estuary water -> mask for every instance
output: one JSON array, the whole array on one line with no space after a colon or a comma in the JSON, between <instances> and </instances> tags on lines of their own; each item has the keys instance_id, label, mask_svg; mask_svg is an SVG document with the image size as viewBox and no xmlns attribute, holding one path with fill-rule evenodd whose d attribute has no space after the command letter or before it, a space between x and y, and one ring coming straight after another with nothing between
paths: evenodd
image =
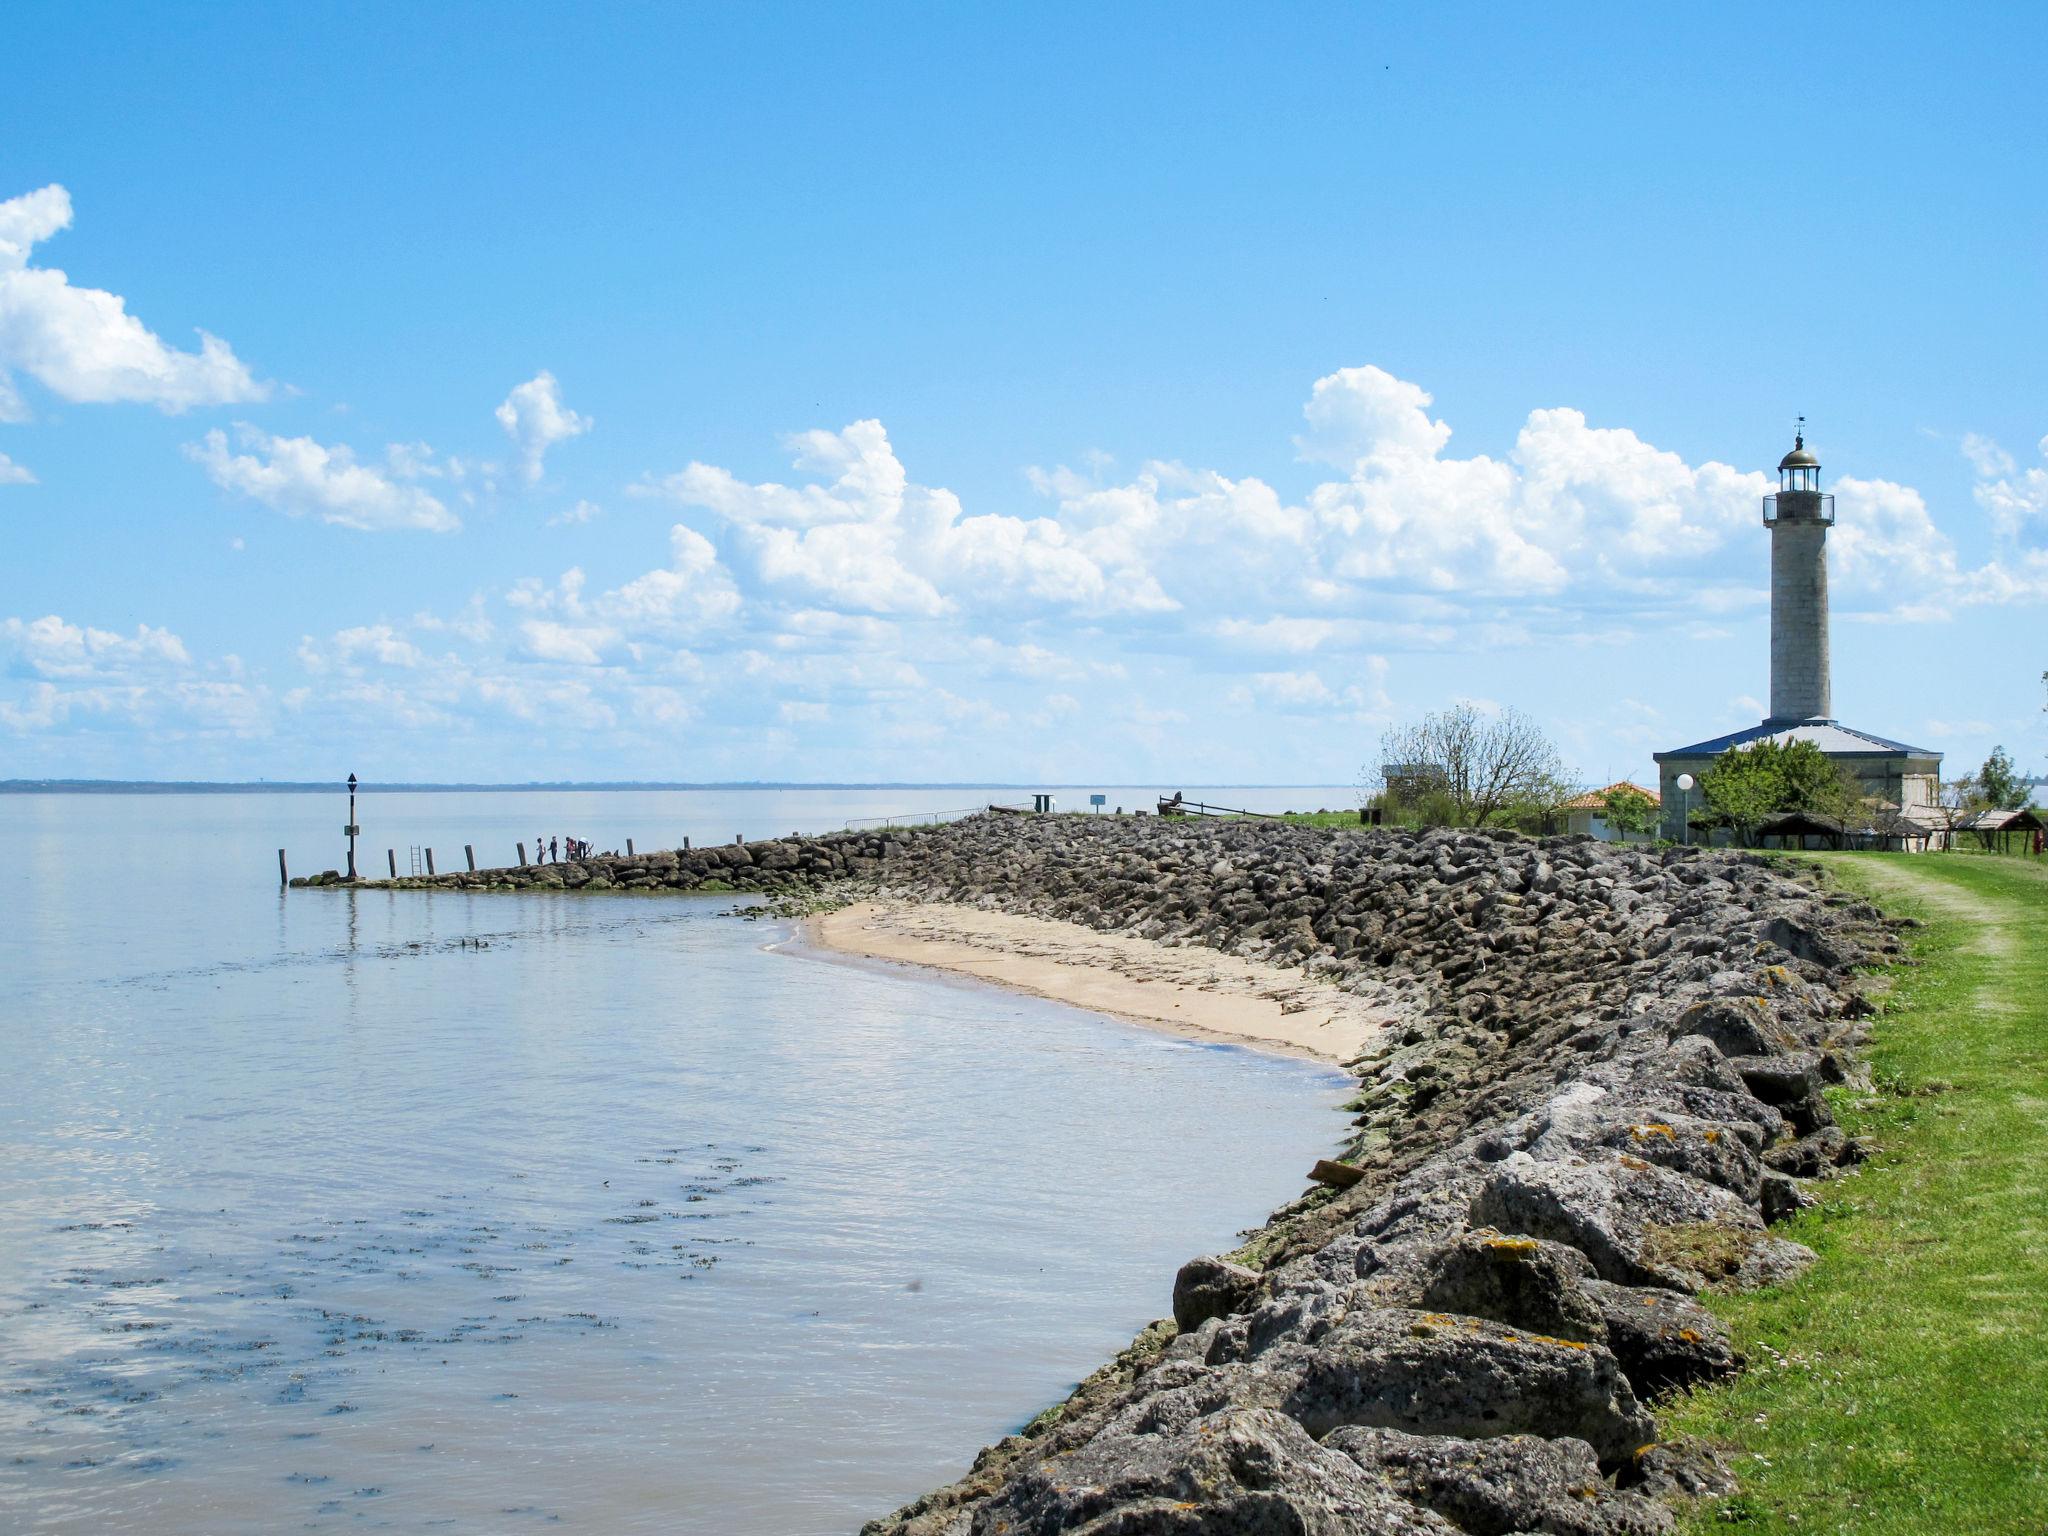
<instances>
[{"instance_id":1,"label":"estuary water","mask_svg":"<svg viewBox=\"0 0 2048 1536\"><path fill-rule=\"evenodd\" d=\"M1172 1038L1034 999L796 952L785 924L728 917L734 897L278 891L276 848L306 872L337 865L345 800L299 795L0 796L0 1530L37 1532L518 1531L840 1532L961 1471L975 1450L1047 1406L1166 1308L1174 1267L1258 1222L1340 1138L1343 1078L1304 1063ZM959 790L365 796L363 846L505 861L515 838L573 834L610 848L823 830L860 817L972 805ZM1222 803L1341 805L1339 791L1210 792Z\"/></svg>"}]
</instances>

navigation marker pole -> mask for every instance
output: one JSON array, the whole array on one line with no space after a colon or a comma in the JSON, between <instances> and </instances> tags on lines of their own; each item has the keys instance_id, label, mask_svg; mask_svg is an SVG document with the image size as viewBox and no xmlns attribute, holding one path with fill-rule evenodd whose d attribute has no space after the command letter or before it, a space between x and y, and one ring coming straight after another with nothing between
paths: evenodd
<instances>
[{"instance_id":1,"label":"navigation marker pole","mask_svg":"<svg viewBox=\"0 0 2048 1536\"><path fill-rule=\"evenodd\" d=\"M347 871L346 880L354 883L358 878L356 864L355 841L361 830L355 821L357 776L352 772L347 781L349 793L349 809L348 822L344 829L348 840Z\"/></svg>"}]
</instances>

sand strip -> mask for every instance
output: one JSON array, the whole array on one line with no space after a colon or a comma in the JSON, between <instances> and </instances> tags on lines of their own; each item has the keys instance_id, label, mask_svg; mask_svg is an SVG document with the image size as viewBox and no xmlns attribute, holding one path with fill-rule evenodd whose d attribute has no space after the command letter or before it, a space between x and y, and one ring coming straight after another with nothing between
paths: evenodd
<instances>
[{"instance_id":1,"label":"sand strip","mask_svg":"<svg viewBox=\"0 0 2048 1536\"><path fill-rule=\"evenodd\" d=\"M946 904L868 901L805 920L802 936L817 949L878 960L931 967L1184 1035L1232 1041L1338 1063L1357 1057L1385 1026L1388 1012L1293 970L1244 960L1200 947L1170 947L1133 935L1101 932L1075 924Z\"/></svg>"}]
</instances>

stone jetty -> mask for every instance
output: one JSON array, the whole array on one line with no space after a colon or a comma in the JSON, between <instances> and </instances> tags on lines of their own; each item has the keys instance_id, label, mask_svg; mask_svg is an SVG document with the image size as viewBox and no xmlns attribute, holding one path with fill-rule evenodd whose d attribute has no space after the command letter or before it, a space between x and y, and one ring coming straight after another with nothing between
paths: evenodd
<instances>
[{"instance_id":1,"label":"stone jetty","mask_svg":"<svg viewBox=\"0 0 2048 1536\"><path fill-rule=\"evenodd\" d=\"M1835 1125L1821 1088L1853 1077L1868 1007L1857 971L1900 947L1875 909L1804 885L1784 866L1750 854L1456 832L1339 831L1257 822L983 816L939 828L798 839L395 882L401 886L765 891L795 905L845 895L971 903L1298 966L1387 1010L1383 1046L1358 1060L1349 1188L1311 1188L1233 1253L1191 1259L1171 1286L1172 1314L1024 1431L986 1449L963 1479L865 1527L865 1536L1183 1536L1264 1533L1640 1536L1672 1529L1674 1503L1734 1487L1707 1449L1659 1439L1657 1399L1742 1368L1701 1292L1792 1281L1813 1256L1771 1229L1861 1151Z\"/></svg>"}]
</instances>

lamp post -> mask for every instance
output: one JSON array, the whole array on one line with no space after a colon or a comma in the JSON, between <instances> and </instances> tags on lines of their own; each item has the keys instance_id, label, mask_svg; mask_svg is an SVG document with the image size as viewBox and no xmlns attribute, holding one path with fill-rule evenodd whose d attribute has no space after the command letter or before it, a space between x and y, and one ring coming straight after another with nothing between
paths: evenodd
<instances>
[{"instance_id":1,"label":"lamp post","mask_svg":"<svg viewBox=\"0 0 2048 1536\"><path fill-rule=\"evenodd\" d=\"M1676 785L1681 794L1681 842L1689 846L1690 839L1689 812L1690 792L1695 786L1696 781L1693 775L1688 773L1677 776Z\"/></svg>"},{"instance_id":2,"label":"lamp post","mask_svg":"<svg viewBox=\"0 0 2048 1536\"><path fill-rule=\"evenodd\" d=\"M348 840L347 869L347 881L354 882L358 878L356 865L355 842L360 830L355 819L355 807L357 784L357 776L352 771L347 781L349 793L349 808L348 821L344 829Z\"/></svg>"}]
</instances>

